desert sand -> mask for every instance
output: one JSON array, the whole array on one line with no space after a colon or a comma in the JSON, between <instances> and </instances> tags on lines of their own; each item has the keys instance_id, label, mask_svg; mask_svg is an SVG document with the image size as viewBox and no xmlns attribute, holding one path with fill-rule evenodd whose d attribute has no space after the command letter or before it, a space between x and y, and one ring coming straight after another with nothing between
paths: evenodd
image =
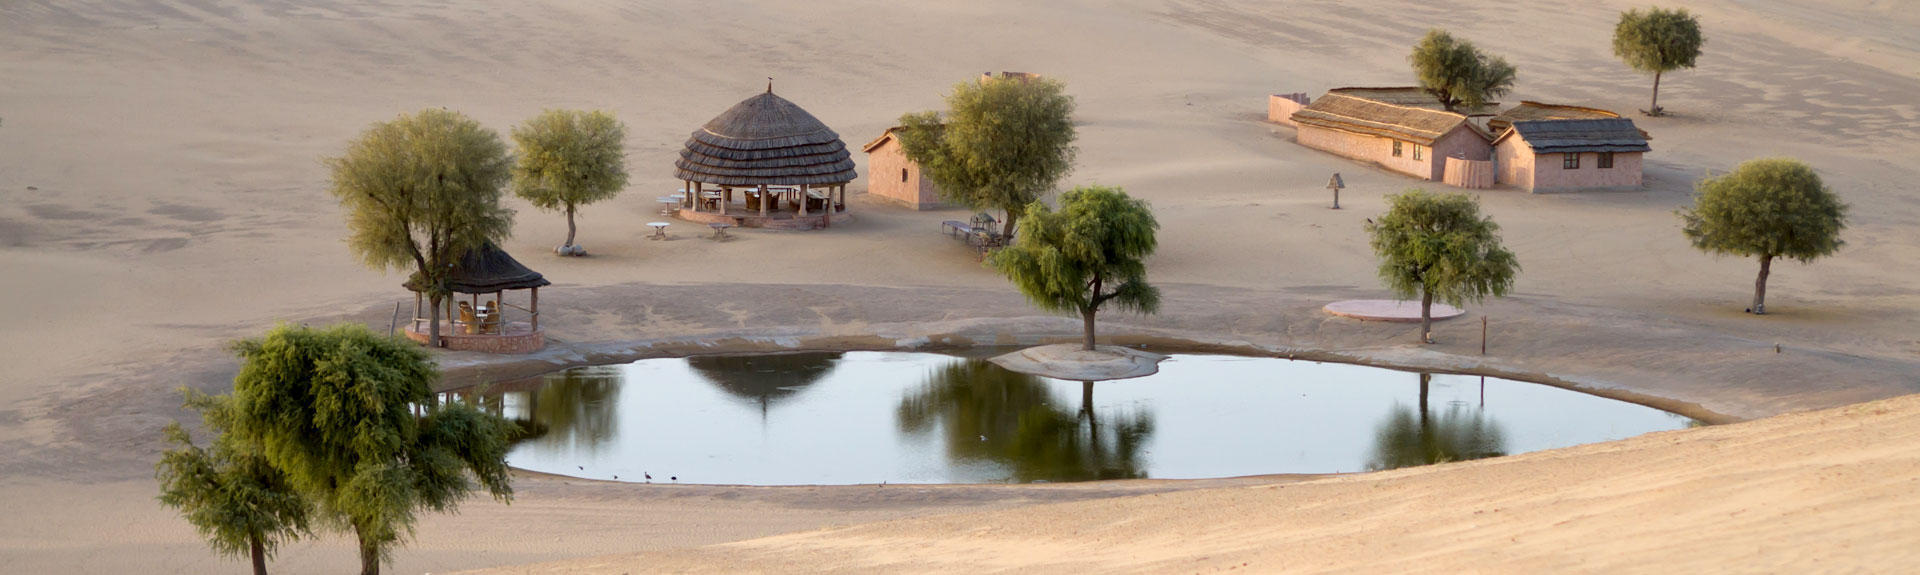
<instances>
[{"instance_id":1,"label":"desert sand","mask_svg":"<svg viewBox=\"0 0 1920 575\"><path fill-rule=\"evenodd\" d=\"M683 224L670 242L644 240L685 135L767 82L859 146L906 112L939 108L946 87L992 69L1037 72L1063 79L1078 102L1080 164L1063 185L1115 184L1151 202L1163 227L1149 276L1167 289L1160 316L1103 315L1103 339L1158 348L1253 353L1513 376L1642 402L1728 425L1509 458L1368 475L1021 486L751 487L611 484L521 473L512 506L476 499L455 515L429 515L392 567L399 574L485 568L561 572L898 570L1585 570L1894 571L1912 562L1920 401L1892 398L1920 391L1920 192L1920 15L1893 2L1690 1L1710 36L1698 69L1667 75L1660 100L1673 116L1633 119L1653 136L1645 191L1567 195L1479 192L1524 267L1515 293L1436 326L1437 345L1419 346L1407 326L1328 317L1319 307L1333 300L1382 297L1361 225L1391 194L1421 183L1294 145L1289 129L1263 122L1267 93L1410 83L1404 53L1428 27L1446 27L1519 66L1518 99L1576 103L1627 112L1646 106L1650 81L1611 58L1608 35L1623 1L1439 5L1418 2L990 1L905 6L882 2L374 2L14 0L0 5L0 496L0 565L17 572L208 572L245 568L208 552L189 525L152 500L161 426L181 417L176 389L226 390L235 365L222 346L282 321L387 323L405 274L364 269L350 256L321 161L372 123L430 106L461 110L501 132L546 108L609 108L628 125L631 187L580 215L588 259L549 257L567 224L522 203L508 250L557 283L541 295L552 347L524 359L445 353L449 386L577 364L720 350L880 348L1073 341L1079 322L1040 314L937 226L961 212L907 212L854 194L853 221L819 233L739 232L734 242L709 242ZM1775 266L1766 318L1745 315L1755 263L1693 251L1673 215L1701 176L1774 154L1807 160L1853 208L1843 251L1813 264ZM333 535L285 547L273 566L284 572L340 572L355 565L348 539ZM1324 182L1335 171L1346 179L1341 211L1328 210ZM1489 355L1478 356L1480 316L1492 325Z\"/></svg>"}]
</instances>

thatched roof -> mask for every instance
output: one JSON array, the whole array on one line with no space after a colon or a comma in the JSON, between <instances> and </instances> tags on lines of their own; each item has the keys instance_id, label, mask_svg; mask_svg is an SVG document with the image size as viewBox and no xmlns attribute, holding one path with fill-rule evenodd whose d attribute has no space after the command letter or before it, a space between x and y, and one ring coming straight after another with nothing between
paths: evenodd
<instances>
[{"instance_id":1,"label":"thatched roof","mask_svg":"<svg viewBox=\"0 0 1920 575\"><path fill-rule=\"evenodd\" d=\"M676 165L677 179L727 186L834 184L849 182L856 177L853 161L839 135L803 109L769 91L740 102L710 121L687 140Z\"/></svg>"},{"instance_id":2,"label":"thatched roof","mask_svg":"<svg viewBox=\"0 0 1920 575\"><path fill-rule=\"evenodd\" d=\"M449 287L453 292L471 294L487 294L505 290L526 289L551 285L541 274L526 267L491 242L487 242L466 254L453 269ZM411 291L421 291L416 277L402 284Z\"/></svg>"},{"instance_id":3,"label":"thatched roof","mask_svg":"<svg viewBox=\"0 0 1920 575\"><path fill-rule=\"evenodd\" d=\"M1646 140L1629 118L1518 121L1495 142L1518 136L1536 153L1589 152L1644 152L1652 151Z\"/></svg>"},{"instance_id":4,"label":"thatched roof","mask_svg":"<svg viewBox=\"0 0 1920 575\"><path fill-rule=\"evenodd\" d=\"M1339 91L1332 91L1294 113L1291 117L1297 124L1327 128L1403 140L1430 146L1435 140L1464 125L1476 133L1486 136L1462 114L1398 104L1366 98Z\"/></svg>"},{"instance_id":5,"label":"thatched roof","mask_svg":"<svg viewBox=\"0 0 1920 575\"><path fill-rule=\"evenodd\" d=\"M1488 129L1495 134L1502 134L1516 121L1546 120L1604 119L1619 118L1619 114L1604 109L1558 104L1551 104L1532 101L1523 101L1518 105L1508 109L1488 120ZM1641 136L1646 137L1645 131Z\"/></svg>"},{"instance_id":6,"label":"thatched roof","mask_svg":"<svg viewBox=\"0 0 1920 575\"><path fill-rule=\"evenodd\" d=\"M1402 106L1415 107L1438 111L1447 111L1442 103L1423 88L1408 86L1399 87L1342 87L1329 90L1329 94L1337 93L1374 101ZM1489 102L1475 108L1457 111L1468 116L1491 115L1498 107L1498 102Z\"/></svg>"}]
</instances>

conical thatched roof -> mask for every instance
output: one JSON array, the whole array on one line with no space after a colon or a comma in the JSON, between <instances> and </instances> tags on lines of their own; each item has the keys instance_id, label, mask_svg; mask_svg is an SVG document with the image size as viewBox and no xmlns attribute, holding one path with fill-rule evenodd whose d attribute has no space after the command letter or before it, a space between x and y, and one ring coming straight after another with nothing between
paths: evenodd
<instances>
[{"instance_id":1,"label":"conical thatched roof","mask_svg":"<svg viewBox=\"0 0 1920 575\"><path fill-rule=\"evenodd\" d=\"M746 355L696 355L687 358L688 364L701 376L729 394L764 406L797 393L800 389L817 381L835 367L842 354L837 352L807 352L801 353Z\"/></svg>"},{"instance_id":2,"label":"conical thatched roof","mask_svg":"<svg viewBox=\"0 0 1920 575\"><path fill-rule=\"evenodd\" d=\"M676 165L676 177L683 180L728 186L841 184L857 177L852 159L839 135L803 109L769 91L740 102L710 121L688 139Z\"/></svg>"},{"instance_id":3,"label":"conical thatched roof","mask_svg":"<svg viewBox=\"0 0 1920 575\"><path fill-rule=\"evenodd\" d=\"M449 288L455 293L484 294L513 289L525 289L551 285L541 274L526 267L489 241L467 253L455 267L451 275ZM416 277L402 284L410 290L421 291Z\"/></svg>"}]
</instances>

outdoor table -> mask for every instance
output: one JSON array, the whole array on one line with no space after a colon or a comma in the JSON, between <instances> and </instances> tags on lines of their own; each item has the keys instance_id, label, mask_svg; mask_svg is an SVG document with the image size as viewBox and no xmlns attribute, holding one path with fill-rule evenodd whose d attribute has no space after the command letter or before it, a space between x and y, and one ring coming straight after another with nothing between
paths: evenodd
<instances>
[{"instance_id":1,"label":"outdoor table","mask_svg":"<svg viewBox=\"0 0 1920 575\"><path fill-rule=\"evenodd\" d=\"M666 222L651 222L646 225L653 228L654 232L649 239L653 239L655 240L667 238L666 229L670 224Z\"/></svg>"},{"instance_id":2,"label":"outdoor table","mask_svg":"<svg viewBox=\"0 0 1920 575\"><path fill-rule=\"evenodd\" d=\"M727 223L719 223L717 222L708 224L714 231L713 239L723 239L728 237L726 230L734 225Z\"/></svg>"},{"instance_id":3,"label":"outdoor table","mask_svg":"<svg viewBox=\"0 0 1920 575\"><path fill-rule=\"evenodd\" d=\"M681 203L681 199L670 197L662 197L657 200L662 206L660 215L672 215L677 209Z\"/></svg>"},{"instance_id":4,"label":"outdoor table","mask_svg":"<svg viewBox=\"0 0 1920 575\"><path fill-rule=\"evenodd\" d=\"M719 202L723 196L720 192L702 192L701 197L703 204L710 209L718 209Z\"/></svg>"}]
</instances>

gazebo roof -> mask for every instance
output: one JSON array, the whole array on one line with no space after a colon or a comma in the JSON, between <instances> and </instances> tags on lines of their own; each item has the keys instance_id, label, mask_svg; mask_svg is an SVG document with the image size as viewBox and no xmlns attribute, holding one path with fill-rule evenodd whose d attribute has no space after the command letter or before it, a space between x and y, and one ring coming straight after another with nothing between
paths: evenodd
<instances>
[{"instance_id":1,"label":"gazebo roof","mask_svg":"<svg viewBox=\"0 0 1920 575\"><path fill-rule=\"evenodd\" d=\"M856 178L853 160L840 136L802 108L776 95L770 90L742 101L713 119L690 136L676 164L676 177L683 180L729 186L842 184Z\"/></svg>"},{"instance_id":2,"label":"gazebo roof","mask_svg":"<svg viewBox=\"0 0 1920 575\"><path fill-rule=\"evenodd\" d=\"M697 355L688 357L687 362L695 371L727 393L741 399L760 404L764 407L794 394L817 381L835 368L842 355L838 352L805 352L797 353L728 356L724 355Z\"/></svg>"},{"instance_id":3,"label":"gazebo roof","mask_svg":"<svg viewBox=\"0 0 1920 575\"><path fill-rule=\"evenodd\" d=\"M466 254L454 268L448 285L452 292L471 294L483 294L514 289L526 289L546 286L551 284L541 274L526 267L489 241ZM420 291L416 279L410 279L402 285L413 291Z\"/></svg>"}]
</instances>

